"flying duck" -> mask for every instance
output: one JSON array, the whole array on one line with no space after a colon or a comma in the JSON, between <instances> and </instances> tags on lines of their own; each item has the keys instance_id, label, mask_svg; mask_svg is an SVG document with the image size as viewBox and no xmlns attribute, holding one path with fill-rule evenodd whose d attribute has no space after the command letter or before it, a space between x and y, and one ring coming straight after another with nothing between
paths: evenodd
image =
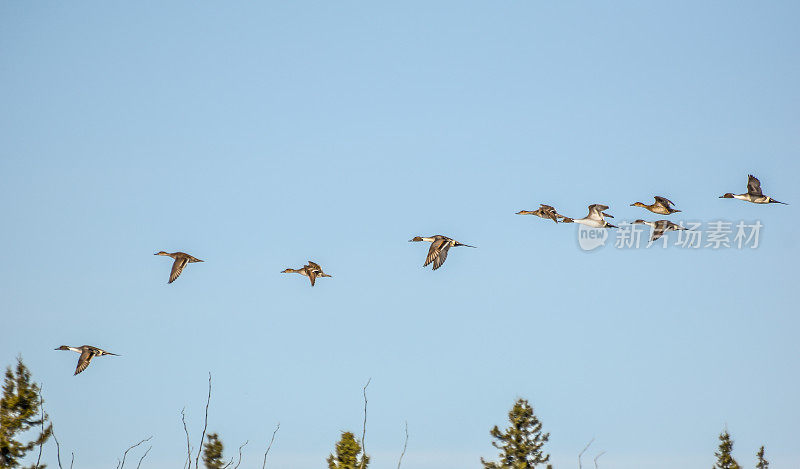
<instances>
[{"instance_id":1,"label":"flying duck","mask_svg":"<svg viewBox=\"0 0 800 469\"><path fill-rule=\"evenodd\" d=\"M554 207L544 204L540 204L540 208L534 211L521 210L521 211L515 213L521 215L534 215L546 219L550 219L557 223L559 218L567 218L557 213Z\"/></svg>"},{"instance_id":2,"label":"flying duck","mask_svg":"<svg viewBox=\"0 0 800 469\"><path fill-rule=\"evenodd\" d=\"M83 345L79 347L72 347L63 345L54 350L67 350L76 352L80 354L74 376L85 370L89 365L92 359L96 356L111 355L118 356L118 355L90 345Z\"/></svg>"},{"instance_id":3,"label":"flying duck","mask_svg":"<svg viewBox=\"0 0 800 469\"><path fill-rule=\"evenodd\" d=\"M615 218L611 215L603 212L610 207L600 204L593 204L588 206L589 212L587 216L581 219L573 219L566 217L561 221L564 223L579 223L594 228L619 228L605 221L604 217Z\"/></svg>"},{"instance_id":4,"label":"flying duck","mask_svg":"<svg viewBox=\"0 0 800 469\"><path fill-rule=\"evenodd\" d=\"M746 201L753 203L760 204L776 203L787 204L783 202L780 202L768 196L763 195L760 182L756 177L748 174L747 193L741 194L737 194L727 193L719 198L733 198Z\"/></svg>"},{"instance_id":5,"label":"flying duck","mask_svg":"<svg viewBox=\"0 0 800 469\"><path fill-rule=\"evenodd\" d=\"M448 251L451 247L464 246L474 248L476 246L467 245L454 240L455 239L440 235L436 235L431 237L424 237L416 236L408 242L417 242L424 241L432 243L430 247L423 267L433 263L432 269L435 270L439 268L445 261L447 257Z\"/></svg>"},{"instance_id":6,"label":"flying duck","mask_svg":"<svg viewBox=\"0 0 800 469\"><path fill-rule=\"evenodd\" d=\"M652 231L651 242L659 239L662 235L668 231L673 230L688 230L684 227L667 220L660 220L653 222L638 219L633 222L633 224L643 224L651 227Z\"/></svg>"},{"instance_id":7,"label":"flying duck","mask_svg":"<svg viewBox=\"0 0 800 469\"><path fill-rule=\"evenodd\" d=\"M312 261L308 261L307 265L306 265L299 269L288 268L280 273L297 273L308 277L311 283L312 288L315 284L316 277L332 277L331 275L325 274L320 266Z\"/></svg>"},{"instance_id":8,"label":"flying duck","mask_svg":"<svg viewBox=\"0 0 800 469\"><path fill-rule=\"evenodd\" d=\"M640 202L636 202L630 205L632 206L641 207L646 209L654 213L665 215L668 215L672 213L681 212L681 210L674 209L669 206L673 205L675 204L665 197L658 196L654 196L655 201L653 204L649 205Z\"/></svg>"},{"instance_id":9,"label":"flying duck","mask_svg":"<svg viewBox=\"0 0 800 469\"><path fill-rule=\"evenodd\" d=\"M154 255L168 256L174 259L168 283L174 282L180 275L185 266L189 263L204 262L204 261L196 258L184 252L180 252L168 253L164 251L160 251Z\"/></svg>"}]
</instances>

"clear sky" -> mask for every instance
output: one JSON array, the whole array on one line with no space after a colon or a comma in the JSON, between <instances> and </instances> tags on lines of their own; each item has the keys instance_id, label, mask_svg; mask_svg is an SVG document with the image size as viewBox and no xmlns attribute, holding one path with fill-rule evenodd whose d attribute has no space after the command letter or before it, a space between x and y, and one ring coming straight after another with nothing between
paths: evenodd
<instances>
[{"instance_id":1,"label":"clear sky","mask_svg":"<svg viewBox=\"0 0 800 469\"><path fill-rule=\"evenodd\" d=\"M775 468L800 467L797 290L800 122L800 6L795 2L392 2L41 2L0 2L0 193L3 209L0 295L3 367L20 353L40 383L64 451L75 452L76 468L107 468L134 442L153 434L153 449L142 467L178 467L186 449L179 413L185 405L194 444L199 440L208 371L214 380L208 430L220 433L230 455L246 439L243 467L257 467L276 422L282 423L270 455L271 467L319 469L343 429L360 434L363 384L370 378L367 446L375 469L396 467L408 421L407 469L463 469L495 456L488 429L503 424L515 397L528 398L552 437L547 447L557 468L576 467L578 451L594 436L587 460L604 450L599 467L623 469L711 467L719 433L728 425L739 462L751 467L762 443ZM673 220L763 223L758 249L619 249L609 246L587 253L578 247L576 227L513 214L548 202L569 216L582 217L591 202L609 205L615 221L665 218L628 205L657 195L669 197L682 211ZM445 234L478 249L454 248L441 270L422 269L428 244L407 242L408 238ZM744 192L748 172L760 177L765 193L792 205L760 206L717 196ZM82 375L73 376L77 354L52 350L61 345L93 344L123 356L96 359ZM185 251L207 262L189 265L175 284L167 285L171 259L152 256L159 250ZM311 289L306 278L279 273L312 259L334 276ZM54 465L54 447L45 456Z\"/></svg>"}]
</instances>

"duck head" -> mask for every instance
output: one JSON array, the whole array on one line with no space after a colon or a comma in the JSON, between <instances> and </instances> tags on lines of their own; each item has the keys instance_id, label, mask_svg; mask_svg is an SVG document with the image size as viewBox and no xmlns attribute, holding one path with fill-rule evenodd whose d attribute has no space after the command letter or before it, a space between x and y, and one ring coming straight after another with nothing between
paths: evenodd
<instances>
[{"instance_id":1,"label":"duck head","mask_svg":"<svg viewBox=\"0 0 800 469\"><path fill-rule=\"evenodd\" d=\"M734 198L734 194L730 193L727 193L723 195L718 198Z\"/></svg>"}]
</instances>

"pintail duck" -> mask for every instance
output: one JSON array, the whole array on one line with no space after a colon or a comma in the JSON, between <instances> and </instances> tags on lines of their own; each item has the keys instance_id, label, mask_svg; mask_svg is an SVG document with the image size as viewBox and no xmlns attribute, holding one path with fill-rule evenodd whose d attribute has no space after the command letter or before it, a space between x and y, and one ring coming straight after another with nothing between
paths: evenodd
<instances>
[{"instance_id":1,"label":"pintail duck","mask_svg":"<svg viewBox=\"0 0 800 469\"><path fill-rule=\"evenodd\" d=\"M83 345L79 347L72 347L63 345L54 350L68 350L80 353L76 369L74 375L79 374L87 368L94 357L108 355L118 356L118 355L90 345Z\"/></svg>"},{"instance_id":2,"label":"pintail duck","mask_svg":"<svg viewBox=\"0 0 800 469\"><path fill-rule=\"evenodd\" d=\"M203 261L183 252L168 253L164 251L160 251L154 255L168 256L174 259L168 283L174 282L180 275L185 266L189 263L204 262Z\"/></svg>"},{"instance_id":3,"label":"pintail duck","mask_svg":"<svg viewBox=\"0 0 800 469\"><path fill-rule=\"evenodd\" d=\"M630 205L632 206L644 208L654 213L665 215L668 215L672 213L681 212L681 210L674 209L669 206L673 205L675 204L665 197L658 196L654 196L655 201L652 205L647 205L640 202L636 202Z\"/></svg>"},{"instance_id":4,"label":"pintail duck","mask_svg":"<svg viewBox=\"0 0 800 469\"><path fill-rule=\"evenodd\" d=\"M540 208L534 211L530 211L522 210L515 213L522 215L534 215L546 219L550 219L557 223L559 218L567 218L562 215L558 214L554 208L554 207L544 204L540 204Z\"/></svg>"},{"instance_id":5,"label":"pintail duck","mask_svg":"<svg viewBox=\"0 0 800 469\"><path fill-rule=\"evenodd\" d=\"M783 202L780 202L768 196L763 195L760 182L757 178L752 175L748 175L747 193L743 194L737 194L727 193L719 198L733 198L746 201L753 203L760 204L776 203L787 204Z\"/></svg>"},{"instance_id":6,"label":"pintail duck","mask_svg":"<svg viewBox=\"0 0 800 469\"><path fill-rule=\"evenodd\" d=\"M593 204L588 206L589 212L587 216L581 219L573 219L566 217L561 221L564 223L579 223L594 228L619 228L605 221L604 217L615 218L611 215L603 212L610 207L600 204Z\"/></svg>"},{"instance_id":7,"label":"pintail duck","mask_svg":"<svg viewBox=\"0 0 800 469\"><path fill-rule=\"evenodd\" d=\"M297 273L308 277L311 283L312 288L315 284L316 277L332 277L331 275L325 274L320 266L312 261L308 261L307 265L306 265L299 269L288 268L280 273Z\"/></svg>"},{"instance_id":8,"label":"pintail duck","mask_svg":"<svg viewBox=\"0 0 800 469\"><path fill-rule=\"evenodd\" d=\"M688 230L684 227L667 220L660 220L653 222L638 219L633 222L633 224L643 224L651 227L652 233L650 241L654 241L660 238L665 232L672 230L678 231L679 230Z\"/></svg>"},{"instance_id":9,"label":"pintail duck","mask_svg":"<svg viewBox=\"0 0 800 469\"><path fill-rule=\"evenodd\" d=\"M464 246L474 248L476 246L467 245L454 240L455 239L440 235L436 235L431 237L424 237L416 236L408 242L417 242L424 241L432 243L430 247L423 267L433 263L432 269L435 270L439 268L445 261L447 257L448 251L451 247Z\"/></svg>"}]
</instances>

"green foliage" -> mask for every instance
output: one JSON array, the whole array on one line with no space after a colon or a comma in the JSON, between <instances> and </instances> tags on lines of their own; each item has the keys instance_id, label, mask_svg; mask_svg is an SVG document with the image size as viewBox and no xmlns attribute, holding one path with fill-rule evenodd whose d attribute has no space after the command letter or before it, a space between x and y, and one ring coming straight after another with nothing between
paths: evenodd
<instances>
[{"instance_id":1,"label":"green foliage","mask_svg":"<svg viewBox=\"0 0 800 469\"><path fill-rule=\"evenodd\" d=\"M217 433L210 433L207 437L202 456L204 464L207 469L222 469L225 465L223 458L223 443L219 438Z\"/></svg>"},{"instance_id":2,"label":"green foliage","mask_svg":"<svg viewBox=\"0 0 800 469\"><path fill-rule=\"evenodd\" d=\"M765 449L763 445L762 445L759 450L757 454L757 462L756 469L768 469L769 465L769 463L765 458Z\"/></svg>"},{"instance_id":3,"label":"green foliage","mask_svg":"<svg viewBox=\"0 0 800 469\"><path fill-rule=\"evenodd\" d=\"M500 462L488 462L481 458L484 469L529 469L549 461L550 455L543 453L542 447L549 439L549 433L542 433L542 424L534 414L533 409L525 399L518 399L507 415L511 425L502 432L496 425L489 433L496 441L491 442L493 446L500 450Z\"/></svg>"},{"instance_id":4,"label":"green foliage","mask_svg":"<svg viewBox=\"0 0 800 469\"><path fill-rule=\"evenodd\" d=\"M342 432L341 438L336 445L336 455L331 454L327 459L328 469L359 469L368 467L370 458L366 454L359 457L362 449L352 432Z\"/></svg>"},{"instance_id":5,"label":"green foliage","mask_svg":"<svg viewBox=\"0 0 800 469\"><path fill-rule=\"evenodd\" d=\"M741 469L740 466L732 456L733 442L726 428L719 436L720 443L718 451L714 453L718 460L712 469Z\"/></svg>"},{"instance_id":6,"label":"green foliage","mask_svg":"<svg viewBox=\"0 0 800 469\"><path fill-rule=\"evenodd\" d=\"M21 357L18 357L15 371L10 366L6 369L3 386L3 394L0 400L0 468L5 469L21 467L21 461L29 451L45 443L52 434L52 426L46 413L40 414L41 406L40 389L39 385L31 381L31 374L23 362ZM32 429L37 429L38 435L34 440L24 443L18 440L22 435ZM40 463L39 468L46 467Z\"/></svg>"}]
</instances>

